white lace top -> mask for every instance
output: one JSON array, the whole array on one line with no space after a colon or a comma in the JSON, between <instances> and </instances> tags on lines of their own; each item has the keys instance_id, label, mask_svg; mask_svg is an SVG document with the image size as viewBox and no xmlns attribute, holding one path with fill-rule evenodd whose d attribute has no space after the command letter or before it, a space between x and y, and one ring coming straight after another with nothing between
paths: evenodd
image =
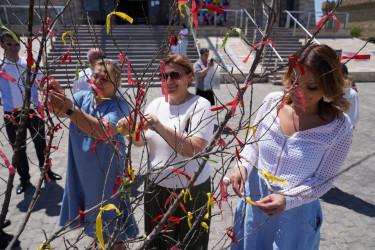
<instances>
[{"instance_id":1,"label":"white lace top","mask_svg":"<svg viewBox=\"0 0 375 250\"><path fill-rule=\"evenodd\" d=\"M282 92L275 92L269 94L264 100L253 124L256 126L256 141L258 141L258 147L254 142L254 138L251 137L241 153L245 157L254 163L262 170L269 170L270 174L288 181L290 184L282 184L278 182L270 182L272 184L280 187L286 198L286 210L311 202L326 193L333 185L334 179L326 181L338 173L346 158L350 148L353 128L349 119L345 114L344 119L335 119L331 123L303 131L299 131L288 137L284 136L281 129L276 107L280 102L282 96ZM253 169L251 165L242 160L249 173Z\"/></svg>"}]
</instances>

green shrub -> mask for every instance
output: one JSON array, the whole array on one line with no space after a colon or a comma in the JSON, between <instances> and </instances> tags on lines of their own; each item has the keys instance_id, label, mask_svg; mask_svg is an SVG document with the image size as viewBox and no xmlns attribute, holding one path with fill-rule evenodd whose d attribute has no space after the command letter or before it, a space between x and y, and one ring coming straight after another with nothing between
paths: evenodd
<instances>
[{"instance_id":1,"label":"green shrub","mask_svg":"<svg viewBox=\"0 0 375 250\"><path fill-rule=\"evenodd\" d=\"M375 43L375 36L370 36L372 37L368 37L367 40L368 41L372 43Z\"/></svg>"},{"instance_id":2,"label":"green shrub","mask_svg":"<svg viewBox=\"0 0 375 250\"><path fill-rule=\"evenodd\" d=\"M353 37L360 37L362 32L363 32L363 29L360 27L355 27L351 28L350 36L351 35Z\"/></svg>"}]
</instances>

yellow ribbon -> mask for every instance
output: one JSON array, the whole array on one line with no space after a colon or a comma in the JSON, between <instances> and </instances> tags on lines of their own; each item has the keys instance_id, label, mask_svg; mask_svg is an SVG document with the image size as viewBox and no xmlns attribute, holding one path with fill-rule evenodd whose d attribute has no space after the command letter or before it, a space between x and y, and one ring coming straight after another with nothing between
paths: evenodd
<instances>
[{"instance_id":1,"label":"yellow ribbon","mask_svg":"<svg viewBox=\"0 0 375 250\"><path fill-rule=\"evenodd\" d=\"M103 211L113 210L115 209L117 214L121 213L120 212L116 207L116 206L112 204L109 204L104 207L105 208L100 208L100 211L96 219L96 231L97 237L102 248L103 249L105 249L105 247L102 230L102 215Z\"/></svg>"},{"instance_id":2,"label":"yellow ribbon","mask_svg":"<svg viewBox=\"0 0 375 250\"><path fill-rule=\"evenodd\" d=\"M207 234L208 233L209 227L208 226L205 222L201 222L201 226L207 230Z\"/></svg>"},{"instance_id":3,"label":"yellow ribbon","mask_svg":"<svg viewBox=\"0 0 375 250\"><path fill-rule=\"evenodd\" d=\"M213 208L214 208L214 204L212 196L211 198L211 193L207 193L208 198L207 207L207 214L203 217L206 219L210 218L209 217L209 211L210 207Z\"/></svg>"},{"instance_id":4,"label":"yellow ribbon","mask_svg":"<svg viewBox=\"0 0 375 250\"><path fill-rule=\"evenodd\" d=\"M119 127L121 128L117 128L118 133L119 132L122 132L123 131L123 127Z\"/></svg>"},{"instance_id":5,"label":"yellow ribbon","mask_svg":"<svg viewBox=\"0 0 375 250\"><path fill-rule=\"evenodd\" d=\"M182 6L184 6L186 10L187 13L190 13L189 7L185 4L179 4L178 6L180 13L180 15L184 18L185 17L182 12Z\"/></svg>"},{"instance_id":6,"label":"yellow ribbon","mask_svg":"<svg viewBox=\"0 0 375 250\"><path fill-rule=\"evenodd\" d=\"M67 31L63 33L62 36L62 40L64 44L65 46L66 44L66 42L64 38L68 33L70 36L71 44L74 45L74 43L73 36L71 31Z\"/></svg>"},{"instance_id":7,"label":"yellow ribbon","mask_svg":"<svg viewBox=\"0 0 375 250\"><path fill-rule=\"evenodd\" d=\"M191 194L189 190L183 191L185 190L180 191L183 193L184 197L183 198L185 204L186 202L186 196L189 195L190 199L191 202L192 198Z\"/></svg>"},{"instance_id":8,"label":"yellow ribbon","mask_svg":"<svg viewBox=\"0 0 375 250\"><path fill-rule=\"evenodd\" d=\"M51 248L51 244L50 243L43 247L43 246L46 241L43 241L43 242L39 248L36 250L50 249Z\"/></svg>"},{"instance_id":9,"label":"yellow ribbon","mask_svg":"<svg viewBox=\"0 0 375 250\"><path fill-rule=\"evenodd\" d=\"M190 229L192 225L191 226L191 221L193 218L193 216L191 212L188 212L188 225Z\"/></svg>"},{"instance_id":10,"label":"yellow ribbon","mask_svg":"<svg viewBox=\"0 0 375 250\"><path fill-rule=\"evenodd\" d=\"M242 196L242 198L246 198L245 199L249 204L253 205L257 204L256 203L252 201L249 197L246 197Z\"/></svg>"},{"instance_id":11,"label":"yellow ribbon","mask_svg":"<svg viewBox=\"0 0 375 250\"><path fill-rule=\"evenodd\" d=\"M255 140L256 128L255 127L247 125L245 132L246 137L248 134L249 129L253 130L252 131L252 133ZM255 142L257 146L259 145L257 144L259 143Z\"/></svg>"},{"instance_id":12,"label":"yellow ribbon","mask_svg":"<svg viewBox=\"0 0 375 250\"><path fill-rule=\"evenodd\" d=\"M268 171L263 171L262 173L265 178L269 181L270 179L276 182L279 182L285 184L289 184L289 182L283 179L277 177L268 173L270 172L267 170Z\"/></svg>"},{"instance_id":13,"label":"yellow ribbon","mask_svg":"<svg viewBox=\"0 0 375 250\"><path fill-rule=\"evenodd\" d=\"M233 31L236 31L239 35L242 40L244 39L243 34L241 29L237 28L233 27L235 28L232 28L228 31L223 40L223 42L220 48L221 48L221 49L225 47L226 43L230 33Z\"/></svg>"},{"instance_id":14,"label":"yellow ribbon","mask_svg":"<svg viewBox=\"0 0 375 250\"><path fill-rule=\"evenodd\" d=\"M132 18L126 14L122 12L111 12L111 13L107 15L106 21L107 29L107 34L109 33L110 27L110 19L112 15L116 15L126 20L130 23L133 23L133 18Z\"/></svg>"},{"instance_id":15,"label":"yellow ribbon","mask_svg":"<svg viewBox=\"0 0 375 250\"><path fill-rule=\"evenodd\" d=\"M128 171L129 175L131 178L131 182L133 182L135 178L134 170L133 169L131 165L128 166Z\"/></svg>"}]
</instances>

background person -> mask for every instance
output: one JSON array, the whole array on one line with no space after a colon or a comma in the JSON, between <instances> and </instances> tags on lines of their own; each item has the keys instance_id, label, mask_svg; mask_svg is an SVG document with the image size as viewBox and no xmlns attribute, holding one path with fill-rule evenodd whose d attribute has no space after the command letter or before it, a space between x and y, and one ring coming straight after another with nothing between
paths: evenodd
<instances>
[{"instance_id":1,"label":"background person","mask_svg":"<svg viewBox=\"0 0 375 250\"><path fill-rule=\"evenodd\" d=\"M89 63L92 68L88 67L84 70L81 70L79 74L78 79L73 81L73 89L72 93L74 94L81 90L87 90L91 91L91 87L87 82L88 78L90 80L93 73L93 69L97 60L105 58L105 55L103 51L97 48L93 48L88 51L87 58Z\"/></svg>"},{"instance_id":2,"label":"background person","mask_svg":"<svg viewBox=\"0 0 375 250\"><path fill-rule=\"evenodd\" d=\"M120 98L115 95L116 91L121 84L121 68L108 60L97 60L92 78L93 83L104 97L100 98L93 95L91 91L81 91L73 95L70 99L60 91L51 90L50 102L55 110L60 110L59 117L67 117L71 120L69 128L69 138L68 161L64 194L60 214L59 225L63 225L79 215L79 209L84 211L110 198L117 178L123 172L124 162L122 158L115 155L115 151L110 144L106 144L106 140L101 141L92 149L96 141L106 133L110 132L113 140L119 147L120 154L125 155L125 143L123 135L117 133L116 124L123 114L129 115L129 106ZM135 237L138 233L138 229L131 211L130 200L126 199L124 204L125 212L122 222L128 221L118 240L122 241L126 239ZM96 216L98 211L94 211L85 215L82 221L86 234L92 237L96 235L95 222ZM103 222L110 222L117 214L113 211L105 211L102 216ZM116 220L108 226L106 238L113 232ZM119 208L119 197L109 202ZM124 245L118 242L115 249L123 249ZM106 128L102 127L99 120L106 124ZM75 227L79 224L76 223L70 227Z\"/></svg>"},{"instance_id":3,"label":"background person","mask_svg":"<svg viewBox=\"0 0 375 250\"><path fill-rule=\"evenodd\" d=\"M215 105L214 93L211 84L205 84L205 78L208 72L212 66L214 66L213 62L209 61L208 62L209 54L209 50L206 48L202 48L200 51L200 59L194 63L194 72L197 78L196 84L195 86L196 90L196 94L205 98L212 104L210 105Z\"/></svg>"},{"instance_id":4,"label":"background person","mask_svg":"<svg viewBox=\"0 0 375 250\"><path fill-rule=\"evenodd\" d=\"M0 77L0 90L2 97L2 101L4 113L4 121L8 137L13 149L16 141L16 135L24 101L24 97L26 80L26 73L24 77L22 74L27 68L27 62L24 58L19 56L20 44L15 41L8 31L4 31L1 35L0 44L5 53L5 58L2 58L0 64L1 65L0 70L17 80L12 82L5 78ZM44 166L45 157L43 152L46 148L45 133L45 127L43 119L37 116L27 119L26 127L29 131L34 144L40 168ZM27 132L22 134L22 145L20 149L17 168L17 171L20 177L20 182L15 193L20 194L24 192L30 184L29 164L26 149ZM31 100L32 104L30 108L30 115L35 114L37 108L40 104L38 100L38 93L36 84L31 84ZM47 172L48 175L51 180L62 180L61 176L51 171L50 167ZM6 116L15 118L15 124L10 120Z\"/></svg>"},{"instance_id":5,"label":"background person","mask_svg":"<svg viewBox=\"0 0 375 250\"><path fill-rule=\"evenodd\" d=\"M229 177L230 183L236 194L240 196L250 197L252 201L259 201L254 205L249 205L243 198L238 201L234 222L234 230L238 239L246 237L231 248L234 249L318 249L320 241L320 229L322 222L322 212L318 198L332 188L335 176L339 171L347 156L350 147L353 128L349 119L342 111L348 108L348 102L344 99L342 90L344 85L341 73L337 68L338 58L336 52L326 45L318 45L312 44L299 55L299 51L293 55L304 67L306 72L302 77L296 63L294 71L290 66L284 78L284 85L289 86L295 83L303 92L305 103L304 105L296 89L291 90L286 96L284 107L275 108L282 101L283 93L275 92L268 95L264 100L261 107L258 111L255 122L256 128L256 145L253 138L249 140L241 154L252 162L262 171L266 171L289 182L283 183L270 181L277 193L269 193L262 174L243 160ZM259 228L258 227L269 218L269 220ZM331 99L330 103L324 100Z\"/></svg>"},{"instance_id":6,"label":"background person","mask_svg":"<svg viewBox=\"0 0 375 250\"><path fill-rule=\"evenodd\" d=\"M185 23L181 23L180 28L181 26L181 29L179 35L181 41L180 48L180 54L187 56L188 37L188 31L187 27Z\"/></svg>"},{"instance_id":7,"label":"background person","mask_svg":"<svg viewBox=\"0 0 375 250\"><path fill-rule=\"evenodd\" d=\"M353 124L354 127L357 122L358 122L359 118L359 99L356 86L355 86L353 78L348 76L348 70L345 64L341 64L342 74L345 82L344 91L344 98L346 98L350 104L350 108L346 111L346 113L350 118ZM352 87L354 86L355 88Z\"/></svg>"},{"instance_id":8,"label":"background person","mask_svg":"<svg viewBox=\"0 0 375 250\"><path fill-rule=\"evenodd\" d=\"M187 183L187 179L183 176L173 172L173 168L179 170L193 177L201 161L200 159L191 160L186 163L175 164L189 159L203 150L213 135L213 118L209 102L205 99L190 93L188 89L194 77L193 68L188 58L181 54L165 57L165 77L168 90L168 102L162 97L153 100L146 109L144 121L142 127L145 131L145 137L149 151L148 166L150 173L145 188L150 192L145 195L145 229L147 236L159 222L152 219L166 212L164 205L171 193L179 194ZM195 187L190 190L193 201L188 200L184 205L187 211L196 211L207 204L207 195L210 191L210 171L207 163L195 183ZM183 219L178 225L173 223L169 226L174 228L171 232L165 233L168 237L161 236L151 242L150 248L159 249L169 249L176 244L167 238L170 237L177 241L182 241L189 230L187 219ZM190 243L185 249L207 249L209 235L203 227L199 226L193 237L189 239ZM129 118L122 118L116 126L123 127L124 133L129 134L130 130ZM187 215L179 207L172 216L179 218ZM137 146L144 146L146 141L141 140L132 142ZM210 220L202 220L209 226ZM199 214L193 213L194 218Z\"/></svg>"}]
</instances>

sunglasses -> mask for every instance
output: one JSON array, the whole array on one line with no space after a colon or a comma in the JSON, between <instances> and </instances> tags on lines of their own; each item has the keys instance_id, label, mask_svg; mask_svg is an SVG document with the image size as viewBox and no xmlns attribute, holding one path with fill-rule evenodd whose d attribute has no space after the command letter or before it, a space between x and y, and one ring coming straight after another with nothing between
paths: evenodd
<instances>
[{"instance_id":1,"label":"sunglasses","mask_svg":"<svg viewBox=\"0 0 375 250\"><path fill-rule=\"evenodd\" d=\"M159 76L159 77L161 80L164 79L167 81L169 77L172 81L176 80L180 80L182 76L182 73L175 71L168 73L167 75L166 73L164 74L160 73Z\"/></svg>"},{"instance_id":2,"label":"sunglasses","mask_svg":"<svg viewBox=\"0 0 375 250\"><path fill-rule=\"evenodd\" d=\"M5 44L10 47L11 46L15 46L16 47L20 46L20 44L16 42L12 43L10 42L9 42L5 43Z\"/></svg>"}]
</instances>

